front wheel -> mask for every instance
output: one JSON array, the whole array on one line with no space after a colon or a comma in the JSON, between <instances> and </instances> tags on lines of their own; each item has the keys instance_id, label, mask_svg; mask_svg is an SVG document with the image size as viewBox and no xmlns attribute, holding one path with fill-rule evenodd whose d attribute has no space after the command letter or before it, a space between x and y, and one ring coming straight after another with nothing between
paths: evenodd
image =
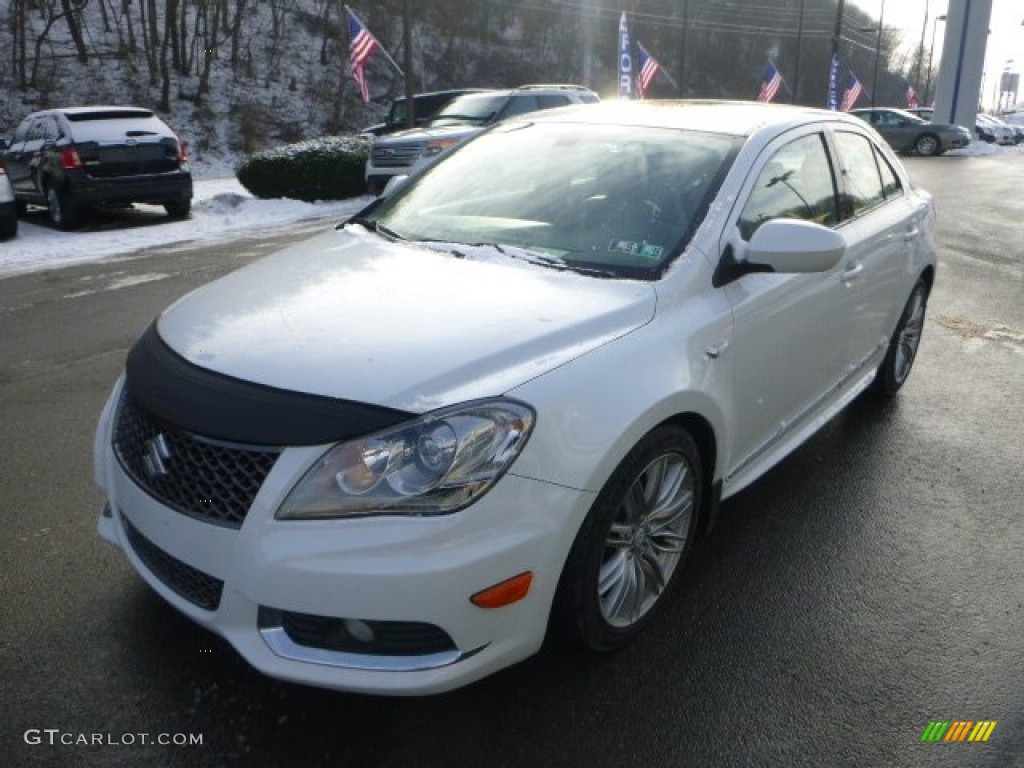
<instances>
[{"instance_id":1,"label":"front wheel","mask_svg":"<svg viewBox=\"0 0 1024 768\"><path fill-rule=\"evenodd\" d=\"M647 626L675 582L695 534L703 481L698 450L691 436L681 427L667 424L651 432L632 449L602 489L579 532L571 550L559 584L552 615L552 630L563 640L600 652L613 651L627 644Z\"/></svg>"},{"instance_id":2,"label":"front wheel","mask_svg":"<svg viewBox=\"0 0 1024 768\"><path fill-rule=\"evenodd\" d=\"M940 153L940 143L937 137L931 134L924 134L919 136L915 143L914 148L917 153L922 156L933 156Z\"/></svg>"},{"instance_id":3,"label":"front wheel","mask_svg":"<svg viewBox=\"0 0 1024 768\"><path fill-rule=\"evenodd\" d=\"M919 280L911 293L892 337L885 357L879 367L873 386L876 393L884 397L892 397L898 392L908 378L918 350L924 327L928 291L924 280Z\"/></svg>"}]
</instances>

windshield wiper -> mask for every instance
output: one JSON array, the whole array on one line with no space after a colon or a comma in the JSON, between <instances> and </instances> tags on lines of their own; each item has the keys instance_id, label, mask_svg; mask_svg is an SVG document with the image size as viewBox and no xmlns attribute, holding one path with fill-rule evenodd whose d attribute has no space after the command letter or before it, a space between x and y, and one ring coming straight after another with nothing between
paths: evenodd
<instances>
[{"instance_id":1,"label":"windshield wiper","mask_svg":"<svg viewBox=\"0 0 1024 768\"><path fill-rule=\"evenodd\" d=\"M382 224L378 220L363 216L356 216L344 222L344 226L351 224L355 224L363 227L392 241L405 240L406 238Z\"/></svg>"},{"instance_id":2,"label":"windshield wiper","mask_svg":"<svg viewBox=\"0 0 1024 768\"><path fill-rule=\"evenodd\" d=\"M523 260L533 264L561 271L570 271L597 277L618 277L617 273L611 270L575 265L564 260L542 254L532 250L518 246L503 245L491 242L480 242L468 244L475 247L490 247L507 256Z\"/></svg>"}]
</instances>

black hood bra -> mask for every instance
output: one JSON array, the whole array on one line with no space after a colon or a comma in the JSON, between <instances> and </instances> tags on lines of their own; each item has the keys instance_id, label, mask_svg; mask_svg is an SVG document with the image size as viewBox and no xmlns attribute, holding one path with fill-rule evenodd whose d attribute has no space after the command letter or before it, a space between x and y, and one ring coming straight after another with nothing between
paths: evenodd
<instances>
[{"instance_id":1,"label":"black hood bra","mask_svg":"<svg viewBox=\"0 0 1024 768\"><path fill-rule=\"evenodd\" d=\"M368 434L413 418L417 415L399 410L323 396L276 388L234 378L196 366L172 350L160 337L154 321L128 353L126 368L126 390L129 397L158 421L183 431L214 439L260 446L315 445L341 441Z\"/></svg>"}]
</instances>

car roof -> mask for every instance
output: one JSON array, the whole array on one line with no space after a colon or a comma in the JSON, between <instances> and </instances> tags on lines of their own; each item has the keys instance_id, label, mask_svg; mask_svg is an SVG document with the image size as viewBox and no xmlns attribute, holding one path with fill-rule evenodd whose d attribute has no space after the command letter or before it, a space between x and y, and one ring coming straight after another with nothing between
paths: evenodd
<instances>
[{"instance_id":1,"label":"car roof","mask_svg":"<svg viewBox=\"0 0 1024 768\"><path fill-rule=\"evenodd\" d=\"M106 113L115 112L120 113L127 117L135 115L142 117L156 116L154 112L149 109L131 106L105 105L97 105L93 106L84 106L57 108L42 110L32 113L28 117L48 115L86 115L92 113Z\"/></svg>"},{"instance_id":2,"label":"car roof","mask_svg":"<svg viewBox=\"0 0 1024 768\"><path fill-rule=\"evenodd\" d=\"M596 104L581 105L519 116L520 120L555 122L569 118L586 118L586 122L674 128L738 136L749 136L762 129L769 127L783 130L813 122L838 122L863 128L863 121L840 112L816 108L755 102L707 100L648 100L644 101L607 101Z\"/></svg>"}]
</instances>

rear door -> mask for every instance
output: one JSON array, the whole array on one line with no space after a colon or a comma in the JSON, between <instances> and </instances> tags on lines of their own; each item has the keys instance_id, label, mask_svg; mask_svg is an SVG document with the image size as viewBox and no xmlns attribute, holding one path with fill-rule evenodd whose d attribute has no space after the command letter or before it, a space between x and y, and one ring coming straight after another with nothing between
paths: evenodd
<instances>
[{"instance_id":1,"label":"rear door","mask_svg":"<svg viewBox=\"0 0 1024 768\"><path fill-rule=\"evenodd\" d=\"M33 183L30 175L32 155L32 147L37 143L42 144L35 137L42 135L36 128L39 119L34 117L25 120L17 128L12 138L12 143L7 154L8 173L12 187L15 193L22 196L31 195L35 192Z\"/></svg>"},{"instance_id":2,"label":"rear door","mask_svg":"<svg viewBox=\"0 0 1024 768\"><path fill-rule=\"evenodd\" d=\"M66 114L79 156L88 174L96 178L128 177L171 172L179 168L178 142L168 128L152 114L137 110L113 110Z\"/></svg>"},{"instance_id":3,"label":"rear door","mask_svg":"<svg viewBox=\"0 0 1024 768\"><path fill-rule=\"evenodd\" d=\"M847 253L842 266L843 304L839 309L848 322L844 337L849 365L860 369L884 352L897 317L910 291L911 283L916 276L910 274L910 253L916 239L922 236L922 224L928 210L922 203L919 209L908 194L906 184L884 153L869 137L855 131L837 130L832 134L840 170L840 211L850 233Z\"/></svg>"}]
</instances>

